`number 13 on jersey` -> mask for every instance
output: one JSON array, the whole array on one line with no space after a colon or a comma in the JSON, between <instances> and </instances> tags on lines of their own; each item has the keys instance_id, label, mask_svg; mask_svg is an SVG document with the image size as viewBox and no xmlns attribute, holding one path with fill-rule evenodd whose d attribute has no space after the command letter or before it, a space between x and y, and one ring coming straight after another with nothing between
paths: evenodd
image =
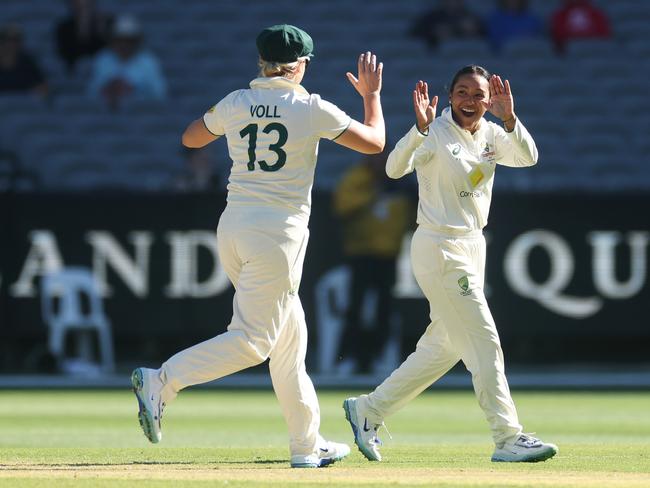
<instances>
[{"instance_id":1,"label":"number 13 on jersey","mask_svg":"<svg viewBox=\"0 0 650 488\"><path fill-rule=\"evenodd\" d=\"M248 159L247 167L249 171L254 171L256 159L260 167L264 171L276 171L283 167L286 161L286 153L282 148L287 141L288 136L288 132L286 128L283 124L276 122L271 122L262 129L263 133L268 134L272 132L277 132L278 138L274 144L270 144L268 150L277 153L277 161L273 164L269 165L265 160L257 160L256 151L258 128L258 124L254 123L249 124L238 133L242 139L248 137Z\"/></svg>"}]
</instances>

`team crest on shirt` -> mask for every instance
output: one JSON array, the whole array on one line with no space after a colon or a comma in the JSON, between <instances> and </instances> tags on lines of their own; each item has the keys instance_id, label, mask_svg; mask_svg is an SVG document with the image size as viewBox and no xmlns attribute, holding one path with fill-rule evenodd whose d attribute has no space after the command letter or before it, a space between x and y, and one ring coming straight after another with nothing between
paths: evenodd
<instances>
[{"instance_id":1,"label":"team crest on shirt","mask_svg":"<svg viewBox=\"0 0 650 488\"><path fill-rule=\"evenodd\" d=\"M495 156L496 154L493 147L488 143L486 142L485 146L480 156L481 160L484 161L491 163L489 164L494 164L495 160Z\"/></svg>"},{"instance_id":2,"label":"team crest on shirt","mask_svg":"<svg viewBox=\"0 0 650 488\"><path fill-rule=\"evenodd\" d=\"M458 284L460 288L460 295L466 296L471 294L472 290L470 288L469 280L468 276L462 276L462 277L458 279Z\"/></svg>"}]
</instances>

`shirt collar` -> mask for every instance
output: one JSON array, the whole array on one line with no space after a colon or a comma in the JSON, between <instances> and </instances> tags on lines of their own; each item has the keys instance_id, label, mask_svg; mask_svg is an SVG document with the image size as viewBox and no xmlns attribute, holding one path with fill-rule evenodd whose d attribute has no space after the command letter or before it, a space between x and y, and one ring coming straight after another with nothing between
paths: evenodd
<instances>
[{"instance_id":1,"label":"shirt collar","mask_svg":"<svg viewBox=\"0 0 650 488\"><path fill-rule=\"evenodd\" d=\"M443 109L441 116L447 121L447 122L461 131L466 131L453 119L452 111L451 107L447 107ZM481 133L485 126L484 120L482 118L479 123L479 127L475 134Z\"/></svg>"},{"instance_id":2,"label":"shirt collar","mask_svg":"<svg viewBox=\"0 0 650 488\"><path fill-rule=\"evenodd\" d=\"M301 85L293 81L283 77L260 77L252 80L250 83L250 87L254 89L289 89L305 95L309 95L309 92Z\"/></svg>"}]
</instances>

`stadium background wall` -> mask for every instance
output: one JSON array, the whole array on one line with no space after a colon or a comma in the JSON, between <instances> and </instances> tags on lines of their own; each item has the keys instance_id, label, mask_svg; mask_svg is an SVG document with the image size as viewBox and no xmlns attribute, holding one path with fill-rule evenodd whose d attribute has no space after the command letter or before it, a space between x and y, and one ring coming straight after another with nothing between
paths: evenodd
<instances>
[{"instance_id":1,"label":"stadium background wall","mask_svg":"<svg viewBox=\"0 0 650 488\"><path fill-rule=\"evenodd\" d=\"M233 292L209 248L219 215L225 204L224 195L49 195L5 194L0 197L0 373L41 372L46 367L47 331L40 312L39 279L43 270L64 266L89 266L105 286L104 306L111 322L118 370L130 368L134 364L157 364L176 351L222 332L229 322ZM509 364L547 367L554 364L595 365L647 364L650 342L648 257L650 225L642 216L650 214L650 200L636 195L593 195L496 194L486 232L488 242L487 291ZM310 329L309 369L323 369L335 359L335 343L343 304L337 303L344 267L336 217L330 212L330 194L314 193L310 241L300 293ZM397 308L393 344L398 344L396 361L407 355L428 323L428 308L409 272L408 235L398 267L398 281L394 291Z\"/></svg>"}]
</instances>

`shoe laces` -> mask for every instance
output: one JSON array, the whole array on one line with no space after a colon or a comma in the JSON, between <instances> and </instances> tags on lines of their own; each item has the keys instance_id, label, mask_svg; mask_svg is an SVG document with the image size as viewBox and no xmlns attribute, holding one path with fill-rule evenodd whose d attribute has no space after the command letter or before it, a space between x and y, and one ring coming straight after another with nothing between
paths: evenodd
<instances>
[{"instance_id":1,"label":"shoe laces","mask_svg":"<svg viewBox=\"0 0 650 488\"><path fill-rule=\"evenodd\" d=\"M379 446L383 445L383 443L380 438L379 440L378 434L379 430L383 427L385 430L388 436L391 440L393 439L385 423L383 421L379 424L375 424L374 427L375 436L371 440L373 443Z\"/></svg>"},{"instance_id":2,"label":"shoe laces","mask_svg":"<svg viewBox=\"0 0 650 488\"><path fill-rule=\"evenodd\" d=\"M158 405L157 420L160 425L163 415L163 411L166 405L166 403L161 401L160 400Z\"/></svg>"},{"instance_id":3,"label":"shoe laces","mask_svg":"<svg viewBox=\"0 0 650 488\"><path fill-rule=\"evenodd\" d=\"M541 442L538 438L534 437L535 432L531 432L533 433L523 433L519 435L518 441L522 442L527 445L532 446L536 444Z\"/></svg>"}]
</instances>

